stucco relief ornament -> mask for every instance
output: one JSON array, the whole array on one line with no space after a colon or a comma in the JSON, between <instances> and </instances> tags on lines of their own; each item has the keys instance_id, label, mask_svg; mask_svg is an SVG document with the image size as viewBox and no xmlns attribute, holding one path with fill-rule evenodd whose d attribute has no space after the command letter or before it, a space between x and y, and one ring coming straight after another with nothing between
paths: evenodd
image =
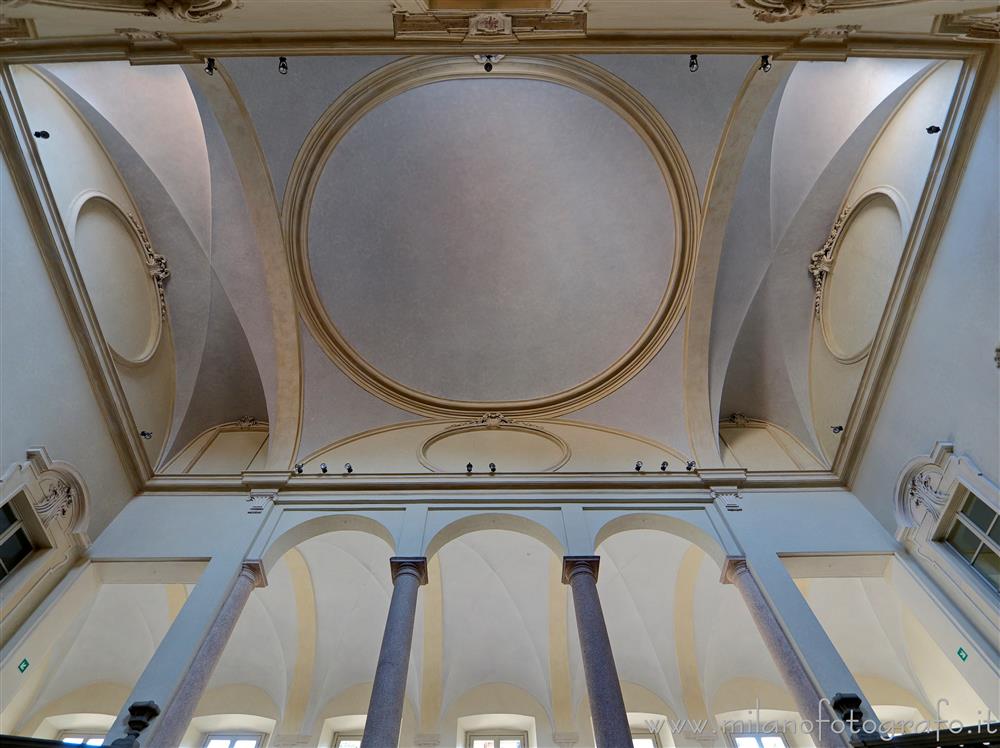
<instances>
[{"instance_id":1,"label":"stucco relief ornament","mask_svg":"<svg viewBox=\"0 0 1000 748\"><path fill-rule=\"evenodd\" d=\"M256 418L252 416L243 416L238 420L238 424L241 430L248 430L259 424Z\"/></svg>"},{"instance_id":2,"label":"stucco relief ornament","mask_svg":"<svg viewBox=\"0 0 1000 748\"><path fill-rule=\"evenodd\" d=\"M529 429L545 433L545 430L540 426L528 422L511 419L499 412L491 412L485 414L479 418L452 424L447 426L445 430L476 428L494 429L498 429L506 427L514 427L520 429Z\"/></svg>"},{"instance_id":3,"label":"stucco relief ornament","mask_svg":"<svg viewBox=\"0 0 1000 748\"><path fill-rule=\"evenodd\" d=\"M41 501L35 504L36 511L43 524L47 525L57 517L66 516L75 499L75 489L65 481L57 480L48 487Z\"/></svg>"},{"instance_id":4,"label":"stucco relief ornament","mask_svg":"<svg viewBox=\"0 0 1000 748\"><path fill-rule=\"evenodd\" d=\"M946 502L946 498L936 491L933 485L934 476L930 473L925 471L920 471L911 478L907 491L907 497L914 507L923 507L935 518L939 518L941 510Z\"/></svg>"},{"instance_id":5,"label":"stucco relief ornament","mask_svg":"<svg viewBox=\"0 0 1000 748\"><path fill-rule=\"evenodd\" d=\"M469 35L485 35L492 36L512 34L512 20L510 16L502 13L480 13L469 18Z\"/></svg>"},{"instance_id":6,"label":"stucco relief ornament","mask_svg":"<svg viewBox=\"0 0 1000 748\"><path fill-rule=\"evenodd\" d=\"M767 23L782 22L796 19L808 15L833 12L829 7L831 0L732 0L734 7L754 10L754 19Z\"/></svg>"},{"instance_id":7,"label":"stucco relief ornament","mask_svg":"<svg viewBox=\"0 0 1000 748\"><path fill-rule=\"evenodd\" d=\"M218 22L225 13L242 7L244 0L0 0L0 7L11 8L32 4L59 7L75 10L116 12L196 23Z\"/></svg>"},{"instance_id":8,"label":"stucco relief ornament","mask_svg":"<svg viewBox=\"0 0 1000 748\"><path fill-rule=\"evenodd\" d=\"M141 244L145 258L147 269L157 290L161 318L166 320L167 310L165 296L165 283L171 277L166 258L154 252L146 231L142 224L133 214L129 213L127 216Z\"/></svg>"},{"instance_id":9,"label":"stucco relief ornament","mask_svg":"<svg viewBox=\"0 0 1000 748\"><path fill-rule=\"evenodd\" d=\"M821 316L822 300L825 281L832 268L834 254L840 234L852 209L848 207L843 210L836 220L827 239L822 248L812 254L808 270L812 278L815 292L814 299L814 310L817 317Z\"/></svg>"}]
</instances>

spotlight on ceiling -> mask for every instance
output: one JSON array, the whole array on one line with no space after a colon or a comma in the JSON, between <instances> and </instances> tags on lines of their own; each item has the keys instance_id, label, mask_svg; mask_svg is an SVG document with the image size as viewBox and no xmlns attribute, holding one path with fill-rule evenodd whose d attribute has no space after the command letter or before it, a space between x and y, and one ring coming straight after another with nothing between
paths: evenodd
<instances>
[{"instance_id":1,"label":"spotlight on ceiling","mask_svg":"<svg viewBox=\"0 0 1000 748\"><path fill-rule=\"evenodd\" d=\"M345 463L344 468L345 468L345 472L349 474L354 472L353 471L353 466L349 463Z\"/></svg>"},{"instance_id":2,"label":"spotlight on ceiling","mask_svg":"<svg viewBox=\"0 0 1000 748\"><path fill-rule=\"evenodd\" d=\"M328 467L326 463L322 463L321 462L320 467L322 473L325 474L328 472Z\"/></svg>"},{"instance_id":3,"label":"spotlight on ceiling","mask_svg":"<svg viewBox=\"0 0 1000 748\"><path fill-rule=\"evenodd\" d=\"M473 470L473 465L470 461L466 466L466 470L467 474L471 474Z\"/></svg>"},{"instance_id":4,"label":"spotlight on ceiling","mask_svg":"<svg viewBox=\"0 0 1000 748\"><path fill-rule=\"evenodd\" d=\"M141 430L140 433L141 438L147 440L151 439L153 435L152 432L145 430Z\"/></svg>"},{"instance_id":5,"label":"spotlight on ceiling","mask_svg":"<svg viewBox=\"0 0 1000 748\"><path fill-rule=\"evenodd\" d=\"M38 139L47 139L50 137L50 133L45 130L33 131L33 136Z\"/></svg>"},{"instance_id":6,"label":"spotlight on ceiling","mask_svg":"<svg viewBox=\"0 0 1000 748\"><path fill-rule=\"evenodd\" d=\"M639 460L635 462L634 468L636 472L640 472L641 471L643 466L643 461Z\"/></svg>"},{"instance_id":7,"label":"spotlight on ceiling","mask_svg":"<svg viewBox=\"0 0 1000 748\"><path fill-rule=\"evenodd\" d=\"M473 56L476 62L482 65L485 72L489 73L493 71L495 64L499 63L505 56L501 54L478 54Z\"/></svg>"},{"instance_id":8,"label":"spotlight on ceiling","mask_svg":"<svg viewBox=\"0 0 1000 748\"><path fill-rule=\"evenodd\" d=\"M491 474L494 474L496 471L496 464L492 462L490 463L489 464L489 469Z\"/></svg>"},{"instance_id":9,"label":"spotlight on ceiling","mask_svg":"<svg viewBox=\"0 0 1000 748\"><path fill-rule=\"evenodd\" d=\"M941 128L936 125L931 125L926 128L926 132L929 134L936 134L940 132Z\"/></svg>"},{"instance_id":10,"label":"spotlight on ceiling","mask_svg":"<svg viewBox=\"0 0 1000 748\"><path fill-rule=\"evenodd\" d=\"M662 461L660 465L660 468L661 472L666 472L668 467L668 462L666 461Z\"/></svg>"},{"instance_id":11,"label":"spotlight on ceiling","mask_svg":"<svg viewBox=\"0 0 1000 748\"><path fill-rule=\"evenodd\" d=\"M844 426L842 425L834 425L836 426L831 426L831 431L835 434L839 434L843 432L844 430Z\"/></svg>"},{"instance_id":12,"label":"spotlight on ceiling","mask_svg":"<svg viewBox=\"0 0 1000 748\"><path fill-rule=\"evenodd\" d=\"M215 57L210 57L206 59L206 64L204 70L209 76L214 75L216 64Z\"/></svg>"},{"instance_id":13,"label":"spotlight on ceiling","mask_svg":"<svg viewBox=\"0 0 1000 748\"><path fill-rule=\"evenodd\" d=\"M691 54L689 58L689 71L693 73L698 71L699 67L698 56L697 54Z\"/></svg>"},{"instance_id":14,"label":"spotlight on ceiling","mask_svg":"<svg viewBox=\"0 0 1000 748\"><path fill-rule=\"evenodd\" d=\"M287 58L283 56L279 57L278 72L283 75L287 75L288 71L288 67Z\"/></svg>"},{"instance_id":15,"label":"spotlight on ceiling","mask_svg":"<svg viewBox=\"0 0 1000 748\"><path fill-rule=\"evenodd\" d=\"M304 469L304 467L302 463L296 463L294 467L296 473L298 474L302 474Z\"/></svg>"},{"instance_id":16,"label":"spotlight on ceiling","mask_svg":"<svg viewBox=\"0 0 1000 748\"><path fill-rule=\"evenodd\" d=\"M693 460L686 462L685 469L689 472L694 470L696 462Z\"/></svg>"},{"instance_id":17,"label":"spotlight on ceiling","mask_svg":"<svg viewBox=\"0 0 1000 748\"><path fill-rule=\"evenodd\" d=\"M760 65L758 69L766 73L771 71L772 65L769 55L762 55Z\"/></svg>"}]
</instances>

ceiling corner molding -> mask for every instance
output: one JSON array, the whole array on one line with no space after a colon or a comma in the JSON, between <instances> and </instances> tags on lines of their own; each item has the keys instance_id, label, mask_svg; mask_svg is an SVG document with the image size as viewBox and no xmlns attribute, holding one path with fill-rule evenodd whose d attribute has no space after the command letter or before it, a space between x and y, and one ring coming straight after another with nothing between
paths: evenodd
<instances>
[{"instance_id":1,"label":"ceiling corner molding","mask_svg":"<svg viewBox=\"0 0 1000 748\"><path fill-rule=\"evenodd\" d=\"M170 20L178 20L193 23L207 23L219 21L224 15L243 6L243 0L0 0L0 8L5 10L35 5L55 7L76 10L127 13L134 15Z\"/></svg>"},{"instance_id":2,"label":"ceiling corner molding","mask_svg":"<svg viewBox=\"0 0 1000 748\"><path fill-rule=\"evenodd\" d=\"M732 0L733 7L752 10L756 20L766 23L786 22L813 15L835 13L839 11L898 5L916 2L919 0Z\"/></svg>"},{"instance_id":3,"label":"ceiling corner molding","mask_svg":"<svg viewBox=\"0 0 1000 748\"><path fill-rule=\"evenodd\" d=\"M572 10L567 12L531 11L438 11L414 12L398 9L393 14L393 30L395 40L444 40L458 42L515 42L543 39L581 38L587 36L587 12L583 10Z\"/></svg>"}]
</instances>

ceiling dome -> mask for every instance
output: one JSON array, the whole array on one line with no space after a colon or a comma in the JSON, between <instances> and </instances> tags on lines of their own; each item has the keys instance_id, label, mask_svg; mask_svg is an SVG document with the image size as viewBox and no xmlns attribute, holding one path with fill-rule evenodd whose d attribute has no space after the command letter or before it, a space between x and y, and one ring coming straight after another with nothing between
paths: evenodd
<instances>
[{"instance_id":1,"label":"ceiling dome","mask_svg":"<svg viewBox=\"0 0 1000 748\"><path fill-rule=\"evenodd\" d=\"M343 96L321 120L303 147L287 204L294 266L311 330L339 365L362 385L400 407L427 413L541 412L547 403L621 385L654 354L678 319L684 236L677 201L675 139L654 111L648 122L629 98L630 110L599 86L578 85L572 73L495 76L463 60L442 74L441 63L406 62L395 95L386 95L380 79ZM431 64L439 78L428 77L419 66ZM356 101L369 94L366 107Z\"/></svg>"}]
</instances>

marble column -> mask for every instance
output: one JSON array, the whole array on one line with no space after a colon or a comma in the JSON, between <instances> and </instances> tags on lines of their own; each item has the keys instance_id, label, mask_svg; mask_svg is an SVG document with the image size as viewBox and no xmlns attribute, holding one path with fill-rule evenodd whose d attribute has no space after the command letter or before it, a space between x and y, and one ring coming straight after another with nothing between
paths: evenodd
<instances>
[{"instance_id":1,"label":"marble column","mask_svg":"<svg viewBox=\"0 0 1000 748\"><path fill-rule=\"evenodd\" d=\"M257 563L244 563L230 591L184 675L174 697L154 724L155 731L143 748L176 748L181 742L211 676L253 590L264 583L263 571Z\"/></svg>"},{"instance_id":2,"label":"marble column","mask_svg":"<svg viewBox=\"0 0 1000 748\"><path fill-rule=\"evenodd\" d=\"M825 703L821 703L822 697L813 682L795 648L782 627L744 559L729 561L726 571L726 579L737 587L794 701L802 719L815 723L819 715L832 720L835 716ZM843 748L851 744L846 731L838 734L827 723L822 730L812 734L813 740L819 748Z\"/></svg>"},{"instance_id":3,"label":"marble column","mask_svg":"<svg viewBox=\"0 0 1000 748\"><path fill-rule=\"evenodd\" d=\"M427 562L425 557L392 557L390 563L394 587L382 640L362 742L362 748L395 748L398 744L419 587L427 582Z\"/></svg>"},{"instance_id":4,"label":"marble column","mask_svg":"<svg viewBox=\"0 0 1000 748\"><path fill-rule=\"evenodd\" d=\"M632 745L631 733L605 621L596 585L599 563L598 556L565 556L562 582L571 586L589 701L597 748L620 748Z\"/></svg>"}]
</instances>

